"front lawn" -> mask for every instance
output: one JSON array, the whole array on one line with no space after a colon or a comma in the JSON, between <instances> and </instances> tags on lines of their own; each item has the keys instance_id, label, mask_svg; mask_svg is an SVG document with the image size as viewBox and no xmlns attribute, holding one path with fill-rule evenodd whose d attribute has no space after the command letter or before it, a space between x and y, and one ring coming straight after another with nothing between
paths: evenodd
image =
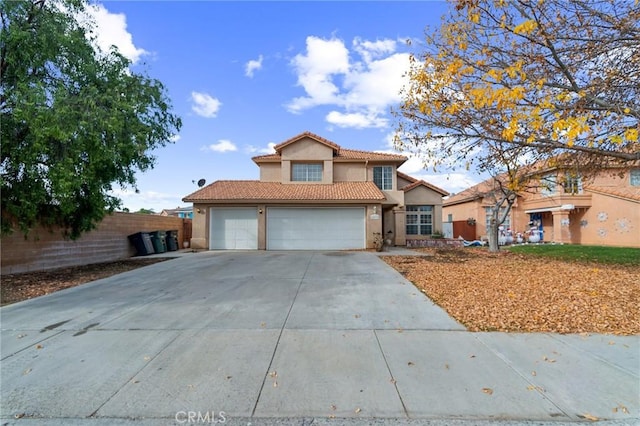
<instances>
[{"instance_id":1,"label":"front lawn","mask_svg":"<svg viewBox=\"0 0 640 426\"><path fill-rule=\"evenodd\" d=\"M507 249L516 253L540 256L567 261L575 261L594 262L606 264L617 264L640 265L640 248L616 247L594 246L541 244L537 245L522 245L512 246Z\"/></svg>"}]
</instances>

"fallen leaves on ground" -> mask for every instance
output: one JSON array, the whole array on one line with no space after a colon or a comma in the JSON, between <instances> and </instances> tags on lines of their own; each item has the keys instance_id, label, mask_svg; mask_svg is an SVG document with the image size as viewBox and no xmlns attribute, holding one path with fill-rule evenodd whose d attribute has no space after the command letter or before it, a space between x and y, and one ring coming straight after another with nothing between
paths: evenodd
<instances>
[{"instance_id":1,"label":"fallen leaves on ground","mask_svg":"<svg viewBox=\"0 0 640 426\"><path fill-rule=\"evenodd\" d=\"M44 295L99 279L171 259L172 258L151 258L141 259L135 258L112 262L61 268L52 270L27 273L3 275L0 284L0 296L1 306Z\"/></svg>"},{"instance_id":2,"label":"fallen leaves on ground","mask_svg":"<svg viewBox=\"0 0 640 426\"><path fill-rule=\"evenodd\" d=\"M404 275L436 303L472 331L543 332L574 333L608 333L626 335L640 333L640 266L594 264L543 259L504 251L493 253L486 251L462 249L424 249L430 256L419 257L397 256L382 257L386 262Z\"/></svg>"}]
</instances>

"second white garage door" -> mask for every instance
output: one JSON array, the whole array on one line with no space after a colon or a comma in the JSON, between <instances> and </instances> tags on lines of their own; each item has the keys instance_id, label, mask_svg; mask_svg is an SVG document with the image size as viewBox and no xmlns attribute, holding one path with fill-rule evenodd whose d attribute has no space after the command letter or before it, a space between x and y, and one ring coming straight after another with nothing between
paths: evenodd
<instances>
[{"instance_id":1,"label":"second white garage door","mask_svg":"<svg viewBox=\"0 0 640 426\"><path fill-rule=\"evenodd\" d=\"M365 247L365 213L364 208L267 208L267 250L325 250L348 249L360 249Z\"/></svg>"},{"instance_id":2,"label":"second white garage door","mask_svg":"<svg viewBox=\"0 0 640 426\"><path fill-rule=\"evenodd\" d=\"M210 226L210 249L257 249L258 245L258 233L257 208L210 208L211 217Z\"/></svg>"}]
</instances>

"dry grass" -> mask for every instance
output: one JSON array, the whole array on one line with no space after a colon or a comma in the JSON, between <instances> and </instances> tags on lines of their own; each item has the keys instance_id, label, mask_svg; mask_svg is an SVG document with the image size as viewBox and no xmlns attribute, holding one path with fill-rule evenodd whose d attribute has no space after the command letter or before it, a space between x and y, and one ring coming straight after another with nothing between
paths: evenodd
<instances>
[{"instance_id":1,"label":"dry grass","mask_svg":"<svg viewBox=\"0 0 640 426\"><path fill-rule=\"evenodd\" d=\"M44 295L67 288L73 287L99 279L170 259L170 258L137 258L120 261L62 268L46 271L6 275L2 276L0 286L0 305L6 305Z\"/></svg>"},{"instance_id":2,"label":"dry grass","mask_svg":"<svg viewBox=\"0 0 640 426\"><path fill-rule=\"evenodd\" d=\"M396 256L382 258L389 264L403 274L436 303L472 331L585 333L640 334L640 265L610 265L552 260L508 252L490 253L485 250L435 250L424 249L433 256L425 257L408 257Z\"/></svg>"}]
</instances>

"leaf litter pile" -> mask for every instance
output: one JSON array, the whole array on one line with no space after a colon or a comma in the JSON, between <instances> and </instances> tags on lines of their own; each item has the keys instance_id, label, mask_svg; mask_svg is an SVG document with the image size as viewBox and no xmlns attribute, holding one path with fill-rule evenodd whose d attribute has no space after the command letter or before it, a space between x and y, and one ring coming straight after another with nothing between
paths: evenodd
<instances>
[{"instance_id":1,"label":"leaf litter pile","mask_svg":"<svg viewBox=\"0 0 640 426\"><path fill-rule=\"evenodd\" d=\"M154 258L140 259L136 258L119 261L61 268L45 271L27 273L3 275L0 284L0 304L5 305L55 292L63 289L72 287L152 264L171 259L172 258Z\"/></svg>"},{"instance_id":2,"label":"leaf litter pile","mask_svg":"<svg viewBox=\"0 0 640 426\"><path fill-rule=\"evenodd\" d=\"M461 249L422 249L429 255L421 257L390 256L382 258L421 290L432 300L472 331L539 332L574 333L605 333L625 335L640 333L640 265L606 265L594 263L568 262L529 256L503 251L494 254L485 250Z\"/></svg>"}]
</instances>

